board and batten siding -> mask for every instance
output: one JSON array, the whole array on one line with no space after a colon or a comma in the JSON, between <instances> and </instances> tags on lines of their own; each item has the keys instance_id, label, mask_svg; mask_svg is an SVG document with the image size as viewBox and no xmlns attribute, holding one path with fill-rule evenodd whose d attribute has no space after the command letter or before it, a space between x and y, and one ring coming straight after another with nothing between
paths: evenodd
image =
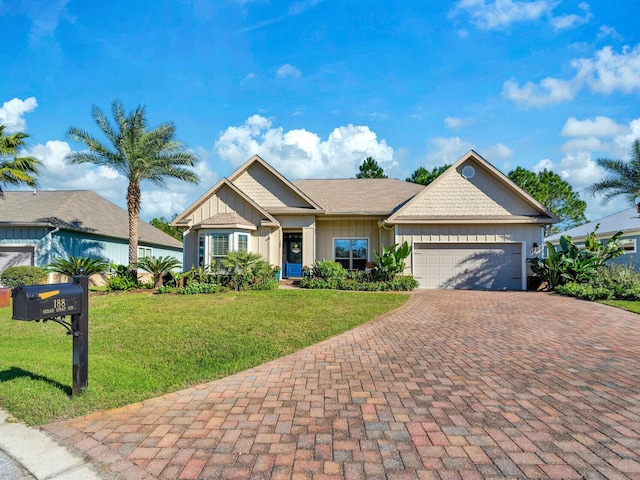
<instances>
[{"instance_id":1,"label":"board and batten siding","mask_svg":"<svg viewBox=\"0 0 640 480\"><path fill-rule=\"evenodd\" d=\"M248 171L243 172L239 177L233 180L233 184L246 194L250 198L261 206L266 208L273 207L309 207L309 203L304 200L287 185L261 165L257 163L250 167Z\"/></svg>"},{"instance_id":2,"label":"board and batten siding","mask_svg":"<svg viewBox=\"0 0 640 480\"><path fill-rule=\"evenodd\" d=\"M526 256L531 255L533 243L540 245L542 241L542 227L538 225L480 224L453 224L449 225L398 225L396 242L401 243L406 241L412 246L416 243L436 243L440 244L447 243L469 243L473 244L486 243L524 242ZM410 274L412 270L412 255L406 261L405 273Z\"/></svg>"},{"instance_id":3,"label":"board and batten siding","mask_svg":"<svg viewBox=\"0 0 640 480\"><path fill-rule=\"evenodd\" d=\"M333 244L334 238L369 238L369 261L375 261L374 250L380 251L380 229L378 226L378 220L361 220L354 219L350 220L318 220L316 223L316 260L334 260Z\"/></svg>"},{"instance_id":4,"label":"board and batten siding","mask_svg":"<svg viewBox=\"0 0 640 480\"><path fill-rule=\"evenodd\" d=\"M194 212L192 216L192 224L197 225L218 214L235 212L252 224L257 226L261 224L262 215L256 208L225 185L214 195L200 205Z\"/></svg>"}]
</instances>

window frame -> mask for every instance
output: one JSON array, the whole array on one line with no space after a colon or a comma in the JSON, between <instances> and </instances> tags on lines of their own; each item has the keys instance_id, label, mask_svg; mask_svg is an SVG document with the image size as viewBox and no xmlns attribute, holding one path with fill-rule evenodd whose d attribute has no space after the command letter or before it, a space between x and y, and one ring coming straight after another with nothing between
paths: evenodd
<instances>
[{"instance_id":1,"label":"window frame","mask_svg":"<svg viewBox=\"0 0 640 480\"><path fill-rule=\"evenodd\" d=\"M139 244L138 249L138 258L153 257L153 247L147 246L140 246Z\"/></svg>"},{"instance_id":2,"label":"window frame","mask_svg":"<svg viewBox=\"0 0 640 480\"><path fill-rule=\"evenodd\" d=\"M623 238L618 241L620 245L623 249L623 253L624 255L629 254L633 254L637 253L637 239L635 238ZM625 246L630 244L632 248L628 248Z\"/></svg>"},{"instance_id":3,"label":"window frame","mask_svg":"<svg viewBox=\"0 0 640 480\"><path fill-rule=\"evenodd\" d=\"M364 264L362 270L366 268L366 264L370 261L371 255L371 246L370 237L361 237L334 237L332 245L332 256L334 261L343 264L341 260L348 260L348 267L350 268L344 267L348 270L361 270L360 268L354 268L354 260L360 261L364 260ZM366 258L362 259L362 258L353 257L353 241L366 241ZM336 241L349 241L349 257L336 257Z\"/></svg>"}]
</instances>

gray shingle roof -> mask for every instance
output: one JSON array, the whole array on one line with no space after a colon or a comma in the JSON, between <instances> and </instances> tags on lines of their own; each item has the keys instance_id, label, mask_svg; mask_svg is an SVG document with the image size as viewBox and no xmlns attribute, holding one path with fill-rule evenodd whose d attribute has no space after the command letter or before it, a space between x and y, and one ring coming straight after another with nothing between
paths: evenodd
<instances>
[{"instance_id":1,"label":"gray shingle roof","mask_svg":"<svg viewBox=\"0 0 640 480\"><path fill-rule=\"evenodd\" d=\"M0 198L0 227L9 225L40 226L60 227L61 229L85 232L122 239L128 239L128 212L94 192L86 190L57 191L4 191L4 198ZM177 248L181 248L183 243L140 219L138 228L140 243Z\"/></svg>"},{"instance_id":2,"label":"gray shingle roof","mask_svg":"<svg viewBox=\"0 0 640 480\"><path fill-rule=\"evenodd\" d=\"M293 181L293 184L320 206L328 215L335 214L343 214L388 215L425 188L424 186L395 179L310 179Z\"/></svg>"},{"instance_id":3,"label":"gray shingle roof","mask_svg":"<svg viewBox=\"0 0 640 480\"><path fill-rule=\"evenodd\" d=\"M551 236L544 239L547 241L556 241L560 239L561 235L567 235L576 238L584 237L595 229L596 225L600 225L598 232L598 236L603 235L612 235L620 231L625 231L625 233L633 231L640 231L640 220L639 215L635 207L633 207L582 225Z\"/></svg>"}]
</instances>

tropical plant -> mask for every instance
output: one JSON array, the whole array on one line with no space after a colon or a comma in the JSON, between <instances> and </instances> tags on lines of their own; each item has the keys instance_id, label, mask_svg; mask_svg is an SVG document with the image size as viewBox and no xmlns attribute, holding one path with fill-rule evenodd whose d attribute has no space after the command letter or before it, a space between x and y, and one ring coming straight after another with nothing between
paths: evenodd
<instances>
[{"instance_id":1,"label":"tropical plant","mask_svg":"<svg viewBox=\"0 0 640 480\"><path fill-rule=\"evenodd\" d=\"M388 178L384 173L383 168L378 164L376 160L371 157L367 157L359 167L359 172L355 177L359 179L370 178Z\"/></svg>"},{"instance_id":2,"label":"tropical plant","mask_svg":"<svg viewBox=\"0 0 640 480\"><path fill-rule=\"evenodd\" d=\"M181 262L174 257L168 256L160 257L144 257L138 260L136 264L137 268L152 274L154 278L154 284L156 288L162 287L164 285L163 278L165 274L181 267Z\"/></svg>"},{"instance_id":3,"label":"tropical plant","mask_svg":"<svg viewBox=\"0 0 640 480\"><path fill-rule=\"evenodd\" d=\"M407 182L415 183L423 185L428 185L445 172L451 165L446 164L438 167L435 167L430 171L423 167L419 167L418 169L414 171L410 177L406 178Z\"/></svg>"},{"instance_id":4,"label":"tropical plant","mask_svg":"<svg viewBox=\"0 0 640 480\"><path fill-rule=\"evenodd\" d=\"M273 278L273 269L263 258L260 254L244 251L238 251L236 252L229 252L222 260L222 266L226 268L230 278L229 287L238 290L243 290L251 287L251 285L259 282L266 277Z\"/></svg>"},{"instance_id":5,"label":"tropical plant","mask_svg":"<svg viewBox=\"0 0 640 480\"><path fill-rule=\"evenodd\" d=\"M42 284L46 283L48 274L47 270L34 266L17 266L6 268L0 275L0 283L7 288L14 288L19 285L29 285Z\"/></svg>"},{"instance_id":6,"label":"tropical plant","mask_svg":"<svg viewBox=\"0 0 640 480\"><path fill-rule=\"evenodd\" d=\"M518 166L515 170L509 172L508 177L515 183L553 213L560 218L560 223L545 226L545 235L564 230L583 224L586 220L585 214L586 204L572 188L570 184L554 172L546 169L536 173Z\"/></svg>"},{"instance_id":7,"label":"tropical plant","mask_svg":"<svg viewBox=\"0 0 640 480\"><path fill-rule=\"evenodd\" d=\"M615 196L622 195L626 196L627 201L632 205L636 205L640 213L640 204L636 204L640 198L640 139L636 139L631 146L631 159L627 162L617 159L613 159L601 158L596 160L597 164L610 174L610 175L597 182L590 187L590 191L595 194L602 194L605 203Z\"/></svg>"},{"instance_id":8,"label":"tropical plant","mask_svg":"<svg viewBox=\"0 0 640 480\"><path fill-rule=\"evenodd\" d=\"M598 274L599 269L609 260L622 254L623 250L619 243L619 239L624 232L619 232L612 236L608 241L604 242L597 238L598 225L594 230L585 237L585 247L579 247L573 242L571 237L567 235L561 235L557 247L550 242L546 242L547 255L544 259L537 257L527 259L531 266L532 272L544 282L547 289L554 290L559 286L570 282L585 283L592 281Z\"/></svg>"},{"instance_id":9,"label":"tropical plant","mask_svg":"<svg viewBox=\"0 0 640 480\"><path fill-rule=\"evenodd\" d=\"M71 277L81 274L84 275L89 276L106 272L109 270L109 263L105 260L101 258L79 257L71 256L67 259L60 257L55 259L45 267L50 271L62 274ZM79 273L81 269L83 273Z\"/></svg>"},{"instance_id":10,"label":"tropical plant","mask_svg":"<svg viewBox=\"0 0 640 480\"><path fill-rule=\"evenodd\" d=\"M140 106L127 115L121 103L115 101L112 105L112 114L115 121L115 128L110 122L100 108L94 106L91 115L109 141L111 145L106 145L85 131L72 127L68 131L68 135L74 140L88 146L88 151L75 151L66 156L67 161L72 164L89 163L110 168L127 178L129 182L126 197L129 220L129 264L132 269L137 262L138 250L138 224L141 205L141 181L148 180L160 187L165 186L166 179L176 179L198 184L198 176L186 167L193 167L198 158L191 152L185 151L183 144L175 139L175 126L171 123L164 123L152 130L148 130L145 107Z\"/></svg>"},{"instance_id":11,"label":"tropical plant","mask_svg":"<svg viewBox=\"0 0 640 480\"><path fill-rule=\"evenodd\" d=\"M137 277L137 270L134 268L132 269L125 265L121 265L113 263L110 263L110 267L111 275L108 282L108 288L111 290L119 290L128 291L138 287L139 285Z\"/></svg>"},{"instance_id":12,"label":"tropical plant","mask_svg":"<svg viewBox=\"0 0 640 480\"><path fill-rule=\"evenodd\" d=\"M41 164L41 162L35 158L26 156L18 157L18 150L26 146L25 140L29 136L22 132L17 132L9 135L5 133L6 125L0 124L0 198L3 194L2 185L17 185L24 184L30 187L38 186L36 178L39 172L38 169Z\"/></svg>"},{"instance_id":13,"label":"tropical plant","mask_svg":"<svg viewBox=\"0 0 640 480\"><path fill-rule=\"evenodd\" d=\"M402 273L405 268L405 264L404 260L410 255L412 249L406 240L402 245L394 244L387 249L383 244L381 253L374 251L377 262L373 272L376 278L387 281L394 279L395 276Z\"/></svg>"}]
</instances>

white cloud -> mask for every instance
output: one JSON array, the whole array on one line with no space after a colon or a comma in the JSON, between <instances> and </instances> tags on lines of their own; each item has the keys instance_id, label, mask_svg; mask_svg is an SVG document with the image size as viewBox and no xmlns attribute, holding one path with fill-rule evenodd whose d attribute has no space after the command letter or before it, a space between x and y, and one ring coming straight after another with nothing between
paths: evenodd
<instances>
[{"instance_id":1,"label":"white cloud","mask_svg":"<svg viewBox=\"0 0 640 480\"><path fill-rule=\"evenodd\" d=\"M562 136L587 137L585 136L600 137L610 137L621 134L627 131L628 127L616 123L610 118L602 116L598 116L593 119L579 120L574 117L570 117L565 123L561 132Z\"/></svg>"},{"instance_id":2,"label":"white cloud","mask_svg":"<svg viewBox=\"0 0 640 480\"><path fill-rule=\"evenodd\" d=\"M613 51L611 47L607 46L596 52L594 57L574 59L570 65L578 71L571 80L565 80L549 77L545 78L538 84L527 81L522 88L516 82L506 81L503 86L503 95L517 103L527 106L540 107L572 100L583 87L588 86L593 93L610 94L617 90L627 94L636 91L640 91L640 43L632 49L626 45L619 54Z\"/></svg>"},{"instance_id":3,"label":"white cloud","mask_svg":"<svg viewBox=\"0 0 640 480\"><path fill-rule=\"evenodd\" d=\"M300 78L301 74L300 70L296 67L290 64L284 64L278 68L276 72L277 78Z\"/></svg>"},{"instance_id":4,"label":"white cloud","mask_svg":"<svg viewBox=\"0 0 640 480\"><path fill-rule=\"evenodd\" d=\"M501 143L495 145L488 148L484 150L483 156L489 160L504 159L510 158L513 154L513 150Z\"/></svg>"},{"instance_id":5,"label":"white cloud","mask_svg":"<svg viewBox=\"0 0 640 480\"><path fill-rule=\"evenodd\" d=\"M577 59L572 62L572 66L578 69L578 78L583 78L593 92L609 94L615 91L621 91L628 94L636 90L640 90L640 43L632 49L627 46L623 47L622 52L618 55L609 45L596 52L595 57L590 59Z\"/></svg>"},{"instance_id":6,"label":"white cloud","mask_svg":"<svg viewBox=\"0 0 640 480\"><path fill-rule=\"evenodd\" d=\"M335 128L324 141L315 133L300 129L286 131L281 127L272 127L272 120L253 114L243 125L229 127L221 133L214 145L215 152L224 160L236 167L248 160L253 154L258 154L288 178L292 180L300 178L329 178L352 177L357 173L358 167L367 156L373 157L388 175L392 176L398 168L398 163L394 159L394 150L383 140L378 140L377 135L366 126L347 125Z\"/></svg>"},{"instance_id":7,"label":"white cloud","mask_svg":"<svg viewBox=\"0 0 640 480\"><path fill-rule=\"evenodd\" d=\"M610 37L617 40L622 40L623 37L617 31L614 27L610 27L606 25L602 25L599 29L597 36L597 40L601 40L605 38Z\"/></svg>"},{"instance_id":8,"label":"white cloud","mask_svg":"<svg viewBox=\"0 0 640 480\"><path fill-rule=\"evenodd\" d=\"M452 164L474 147L474 145L459 137L437 137L429 140L432 147L431 151L426 156L426 162L429 167L447 164Z\"/></svg>"},{"instance_id":9,"label":"white cloud","mask_svg":"<svg viewBox=\"0 0 640 480\"><path fill-rule=\"evenodd\" d=\"M527 82L523 87L519 87L517 83L512 81L506 81L503 86L503 94L509 99L517 103L527 106L540 107L559 103L573 99L582 86L577 82L566 81L553 78L547 77L537 85L532 82Z\"/></svg>"},{"instance_id":10,"label":"white cloud","mask_svg":"<svg viewBox=\"0 0 640 480\"><path fill-rule=\"evenodd\" d=\"M589 191L589 187L608 174L603 169L599 167L595 159L600 158L618 158L624 160L629 159L629 151L632 141L640 137L640 118L634 119L627 125L622 125L607 117L599 116L592 119L578 120L574 117L569 118L562 129L562 135L572 138L563 144L561 148L564 155L560 161L555 163L548 159L541 160L534 168L534 172L546 168L557 173L573 187L587 203L586 218L593 220L628 207L624 198L615 198L604 204L601 197L594 197Z\"/></svg>"},{"instance_id":11,"label":"white cloud","mask_svg":"<svg viewBox=\"0 0 640 480\"><path fill-rule=\"evenodd\" d=\"M513 23L536 20L551 11L555 4L548 0L530 1L506 0L497 0L487 3L487 0L462 0L457 3L452 12L452 16L464 13L470 17L472 23L477 27L484 30L497 29L508 26Z\"/></svg>"},{"instance_id":12,"label":"white cloud","mask_svg":"<svg viewBox=\"0 0 640 480\"><path fill-rule=\"evenodd\" d=\"M25 120L23 117L24 114L32 111L38 106L37 101L35 97L30 97L24 100L14 98L3 103L2 108L0 108L0 124L4 124L6 127L6 133L23 132L27 129Z\"/></svg>"},{"instance_id":13,"label":"white cloud","mask_svg":"<svg viewBox=\"0 0 640 480\"><path fill-rule=\"evenodd\" d=\"M444 120L445 125L452 130L456 130L468 126L475 124L475 119L471 118L464 118L447 116Z\"/></svg>"},{"instance_id":14,"label":"white cloud","mask_svg":"<svg viewBox=\"0 0 640 480\"><path fill-rule=\"evenodd\" d=\"M567 14L552 18L551 23L556 30L570 29L588 23L593 16L590 10L589 5L585 2L583 2L578 5L579 9L583 10L583 15L571 14Z\"/></svg>"}]
</instances>

